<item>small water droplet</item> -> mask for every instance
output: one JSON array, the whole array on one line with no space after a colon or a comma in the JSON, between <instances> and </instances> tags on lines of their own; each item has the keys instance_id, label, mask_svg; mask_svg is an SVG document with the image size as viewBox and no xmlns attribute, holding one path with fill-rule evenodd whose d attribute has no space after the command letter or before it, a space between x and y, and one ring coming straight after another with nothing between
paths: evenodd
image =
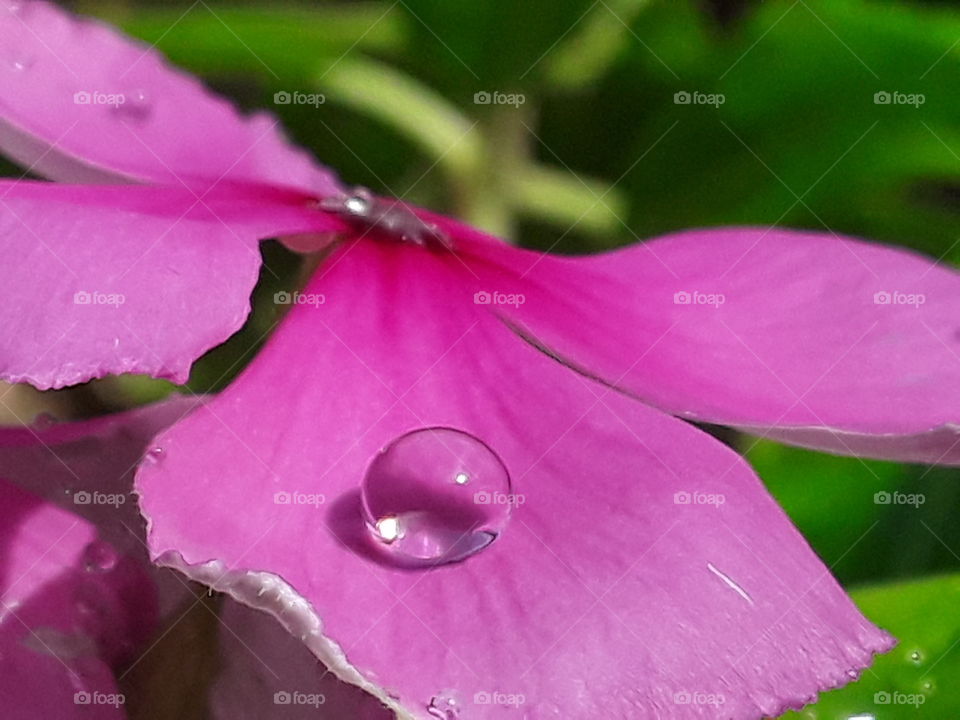
<instances>
[{"instance_id":1,"label":"small water droplet","mask_svg":"<svg viewBox=\"0 0 960 720\"><path fill-rule=\"evenodd\" d=\"M716 576L730 588L745 600L751 605L755 605L752 598L741 586L725 573L721 571L711 563L707 562L707 569Z\"/></svg>"},{"instance_id":2,"label":"small water droplet","mask_svg":"<svg viewBox=\"0 0 960 720\"><path fill-rule=\"evenodd\" d=\"M151 464L157 464L165 457L165 450L160 446L153 446L147 450L144 456L145 461Z\"/></svg>"},{"instance_id":3,"label":"small water droplet","mask_svg":"<svg viewBox=\"0 0 960 720\"><path fill-rule=\"evenodd\" d=\"M427 710L430 715L441 720L457 720L460 716L461 705L457 697L456 691L444 691L432 698Z\"/></svg>"},{"instance_id":4,"label":"small water droplet","mask_svg":"<svg viewBox=\"0 0 960 720\"><path fill-rule=\"evenodd\" d=\"M146 121L152 112L153 106L151 99L146 91L142 89L133 89L122 94L123 101L111 106L111 111L124 118L132 120L139 123Z\"/></svg>"},{"instance_id":5,"label":"small water droplet","mask_svg":"<svg viewBox=\"0 0 960 720\"><path fill-rule=\"evenodd\" d=\"M42 431L49 429L58 423L58 419L53 415L47 412L41 412L34 417L32 425L33 429Z\"/></svg>"},{"instance_id":6,"label":"small water droplet","mask_svg":"<svg viewBox=\"0 0 960 720\"><path fill-rule=\"evenodd\" d=\"M94 541L85 548L83 556L83 561L85 569L90 572L102 573L111 571L116 566L119 559L118 555L111 545L102 541Z\"/></svg>"},{"instance_id":7,"label":"small water droplet","mask_svg":"<svg viewBox=\"0 0 960 720\"><path fill-rule=\"evenodd\" d=\"M362 504L365 523L375 542L391 560L401 565L428 566L462 560L489 546L505 528L519 496L512 495L509 474L502 461L491 448L474 436L451 428L433 427L409 432L394 440L372 459L362 483Z\"/></svg>"},{"instance_id":8,"label":"small water droplet","mask_svg":"<svg viewBox=\"0 0 960 720\"><path fill-rule=\"evenodd\" d=\"M24 57L17 57L12 59L11 66L14 70L20 72L28 70L34 64L34 60L32 58Z\"/></svg>"},{"instance_id":9,"label":"small water droplet","mask_svg":"<svg viewBox=\"0 0 960 720\"><path fill-rule=\"evenodd\" d=\"M922 664L925 658L923 652L918 649L915 649L908 653L908 660L912 663L916 665Z\"/></svg>"}]
</instances>

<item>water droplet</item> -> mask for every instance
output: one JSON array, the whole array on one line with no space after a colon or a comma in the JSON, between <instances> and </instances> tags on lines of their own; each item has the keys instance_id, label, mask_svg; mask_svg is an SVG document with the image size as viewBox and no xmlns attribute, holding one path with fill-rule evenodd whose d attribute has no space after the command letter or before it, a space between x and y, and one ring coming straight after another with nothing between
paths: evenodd
<instances>
[{"instance_id":1,"label":"water droplet","mask_svg":"<svg viewBox=\"0 0 960 720\"><path fill-rule=\"evenodd\" d=\"M32 425L33 429L38 430L46 430L54 426L58 423L58 418L47 412L41 412L34 417Z\"/></svg>"},{"instance_id":2,"label":"water droplet","mask_svg":"<svg viewBox=\"0 0 960 720\"><path fill-rule=\"evenodd\" d=\"M160 446L153 446L147 450L144 456L144 460L148 463L153 464L159 463L165 455L164 449Z\"/></svg>"},{"instance_id":3,"label":"water droplet","mask_svg":"<svg viewBox=\"0 0 960 720\"><path fill-rule=\"evenodd\" d=\"M505 528L518 498L512 494L509 474L502 461L491 448L474 436L451 428L433 427L409 432L394 440L372 459L362 483L362 503L365 522L376 543L390 559L400 565L427 566L462 560L489 546Z\"/></svg>"},{"instance_id":4,"label":"water droplet","mask_svg":"<svg viewBox=\"0 0 960 720\"><path fill-rule=\"evenodd\" d=\"M912 663L916 665L922 664L925 658L923 652L918 649L914 649L908 653L908 660Z\"/></svg>"},{"instance_id":5,"label":"water droplet","mask_svg":"<svg viewBox=\"0 0 960 720\"><path fill-rule=\"evenodd\" d=\"M142 89L133 89L122 94L123 101L111 106L112 111L121 116L139 123L146 121L152 111L152 102L147 92Z\"/></svg>"},{"instance_id":6,"label":"water droplet","mask_svg":"<svg viewBox=\"0 0 960 720\"><path fill-rule=\"evenodd\" d=\"M11 60L11 67L16 71L27 71L34 63L34 59L27 57L16 57Z\"/></svg>"},{"instance_id":7,"label":"water droplet","mask_svg":"<svg viewBox=\"0 0 960 720\"><path fill-rule=\"evenodd\" d=\"M456 694L454 691L444 691L432 698L427 710L430 715L441 720L457 720L460 716L460 710L461 706Z\"/></svg>"},{"instance_id":8,"label":"water droplet","mask_svg":"<svg viewBox=\"0 0 960 720\"><path fill-rule=\"evenodd\" d=\"M111 545L102 541L94 541L85 548L83 558L84 566L87 571L100 573L104 572L108 572L114 568L119 560L118 555Z\"/></svg>"},{"instance_id":9,"label":"water droplet","mask_svg":"<svg viewBox=\"0 0 960 720\"><path fill-rule=\"evenodd\" d=\"M755 605L752 598L742 587L726 574L718 569L711 563L707 563L708 570L716 576L730 588L739 595L751 605Z\"/></svg>"}]
</instances>

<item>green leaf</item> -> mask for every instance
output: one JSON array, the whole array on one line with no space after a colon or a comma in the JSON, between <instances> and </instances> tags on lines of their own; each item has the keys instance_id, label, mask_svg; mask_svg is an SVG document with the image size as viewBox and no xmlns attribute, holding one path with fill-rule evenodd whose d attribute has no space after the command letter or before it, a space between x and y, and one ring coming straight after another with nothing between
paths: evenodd
<instances>
[{"instance_id":1,"label":"green leaf","mask_svg":"<svg viewBox=\"0 0 960 720\"><path fill-rule=\"evenodd\" d=\"M871 668L865 671L859 681L842 689L825 693L817 703L798 713L788 713L782 717L794 720L845 720L859 717L880 720L912 720L916 717L946 720L955 717L960 701L960 642L960 573L906 583L874 586L854 592L853 597L866 616L899 639L899 645L886 655L879 657Z\"/></svg>"}]
</instances>

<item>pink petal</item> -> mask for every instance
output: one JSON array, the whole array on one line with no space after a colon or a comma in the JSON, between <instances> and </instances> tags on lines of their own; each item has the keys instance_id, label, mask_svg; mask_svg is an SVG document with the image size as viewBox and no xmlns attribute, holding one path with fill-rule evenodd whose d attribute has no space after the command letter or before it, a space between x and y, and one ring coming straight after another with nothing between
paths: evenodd
<instances>
[{"instance_id":1,"label":"pink petal","mask_svg":"<svg viewBox=\"0 0 960 720\"><path fill-rule=\"evenodd\" d=\"M192 361L233 334L243 323L249 311L249 297L258 275L260 263L257 240L275 234L323 229L330 225L323 215L310 209L306 197L295 193L228 187L198 195L187 189L119 186L77 187L22 182L0 184L0 253L6 259L0 270L5 301L0 306L0 379L15 382L26 381L40 388L61 387L112 373L143 373L185 382Z\"/></svg>"},{"instance_id":2,"label":"pink petal","mask_svg":"<svg viewBox=\"0 0 960 720\"><path fill-rule=\"evenodd\" d=\"M4 716L13 720L92 718L121 718L124 699L119 693L109 664L119 661L119 652L130 647L123 642L141 641L150 628L149 606L140 589L141 579L135 567L122 561L106 570L91 566L91 558L110 556L115 551L98 540L94 526L0 479L1 551L0 589L0 684Z\"/></svg>"},{"instance_id":3,"label":"pink petal","mask_svg":"<svg viewBox=\"0 0 960 720\"><path fill-rule=\"evenodd\" d=\"M87 421L0 430L0 469L22 487L95 525L101 538L126 557L138 563L151 578L140 577L141 607L153 607L157 592L161 617L174 625L182 619L185 604L194 599L186 580L170 569L150 565L145 544L144 525L132 493L133 472L139 462L156 462L159 456L149 452L153 435L196 408L199 399L175 396L170 400L134 411ZM378 702L355 687L340 682L319 663L299 640L288 634L274 618L227 601L220 614L221 665L209 701L217 718L260 720L282 710L284 717L295 717L294 709L312 718L383 720L392 717ZM291 706L280 708L273 702L275 692L291 694ZM320 716L311 700L323 699ZM123 502L102 502L107 497L123 498Z\"/></svg>"},{"instance_id":4,"label":"pink petal","mask_svg":"<svg viewBox=\"0 0 960 720\"><path fill-rule=\"evenodd\" d=\"M109 182L121 179L171 184L232 180L295 187L321 195L335 193L339 186L331 171L316 166L305 152L292 147L277 128L277 121L264 113L244 119L231 104L207 91L195 78L169 65L156 50L124 37L100 22L77 18L49 3L2 0L0 4L0 34L4 39L0 62L0 141L2 150L41 175L64 182Z\"/></svg>"},{"instance_id":5,"label":"pink petal","mask_svg":"<svg viewBox=\"0 0 960 720\"><path fill-rule=\"evenodd\" d=\"M164 460L139 470L137 483L154 557L251 605L271 612L341 678L422 719L429 704L457 695L467 718L550 718L716 717L719 702L725 719L758 718L812 700L817 691L846 683L892 641L863 618L739 457L695 428L580 377L513 337L468 295L458 257L381 243L361 242L331 258L305 291L325 295L325 304L296 306L261 355L227 391L158 437ZM481 438L503 458L524 501L494 544L464 562L421 572L394 567L373 555L358 510L358 486L372 456L411 428L455 427ZM298 492L318 503L277 504L277 492Z\"/></svg>"},{"instance_id":6,"label":"pink petal","mask_svg":"<svg viewBox=\"0 0 960 720\"><path fill-rule=\"evenodd\" d=\"M729 425L784 441L840 453L928 463L960 464L960 275L911 252L820 233L737 228L685 232L594 257L564 258L522 251L496 243L474 231L448 228L448 232L473 235L461 242L475 257L465 278L476 292L490 294L493 310L530 339L573 366L673 414L701 421ZM523 304L510 304L510 295L522 296Z\"/></svg>"}]
</instances>

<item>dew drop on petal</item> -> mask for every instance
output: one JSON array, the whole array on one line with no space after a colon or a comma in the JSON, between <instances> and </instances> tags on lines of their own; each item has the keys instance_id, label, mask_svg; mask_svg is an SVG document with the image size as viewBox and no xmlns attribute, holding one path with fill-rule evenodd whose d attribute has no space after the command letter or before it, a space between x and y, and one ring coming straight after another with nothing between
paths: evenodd
<instances>
[{"instance_id":1,"label":"dew drop on petal","mask_svg":"<svg viewBox=\"0 0 960 720\"><path fill-rule=\"evenodd\" d=\"M163 448L159 446L153 446L146 451L144 457L145 462L152 464L157 464L163 459L165 452Z\"/></svg>"},{"instance_id":2,"label":"dew drop on petal","mask_svg":"<svg viewBox=\"0 0 960 720\"><path fill-rule=\"evenodd\" d=\"M90 572L99 573L103 573L108 572L115 567L119 559L115 550L107 543L100 541L94 541L85 548L83 556L83 561L85 569Z\"/></svg>"},{"instance_id":3,"label":"dew drop on petal","mask_svg":"<svg viewBox=\"0 0 960 720\"><path fill-rule=\"evenodd\" d=\"M110 109L120 117L139 123L145 122L149 117L153 109L153 105L149 95L145 90L137 88L123 93L123 102L115 105L112 105Z\"/></svg>"},{"instance_id":4,"label":"dew drop on petal","mask_svg":"<svg viewBox=\"0 0 960 720\"><path fill-rule=\"evenodd\" d=\"M441 720L457 720L460 716L460 704L454 691L443 691L432 698L427 710L430 715Z\"/></svg>"},{"instance_id":5,"label":"dew drop on petal","mask_svg":"<svg viewBox=\"0 0 960 720\"><path fill-rule=\"evenodd\" d=\"M372 459L362 483L361 492L364 521L377 546L396 564L417 567L460 561L488 547L507 526L515 501L507 468L494 451L478 438L453 428L433 427L409 432L393 440Z\"/></svg>"},{"instance_id":6,"label":"dew drop on petal","mask_svg":"<svg viewBox=\"0 0 960 720\"><path fill-rule=\"evenodd\" d=\"M32 429L41 431L49 429L58 423L58 418L47 412L40 412L34 418L32 424Z\"/></svg>"}]
</instances>

